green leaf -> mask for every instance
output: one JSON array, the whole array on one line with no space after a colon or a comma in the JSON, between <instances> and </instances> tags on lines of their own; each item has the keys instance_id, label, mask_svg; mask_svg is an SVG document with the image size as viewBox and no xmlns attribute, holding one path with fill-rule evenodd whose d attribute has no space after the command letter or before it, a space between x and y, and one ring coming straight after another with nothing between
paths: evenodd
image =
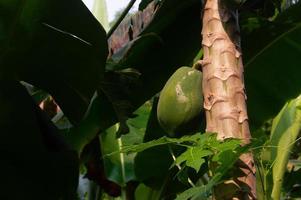
<instances>
[{"instance_id":1,"label":"green leaf","mask_svg":"<svg viewBox=\"0 0 301 200\"><path fill-rule=\"evenodd\" d=\"M108 31L110 27L109 28L108 14L106 2L106 0L94 0L94 3L93 7L92 12L95 17L102 25L106 31Z\"/></svg>"},{"instance_id":2,"label":"green leaf","mask_svg":"<svg viewBox=\"0 0 301 200\"><path fill-rule=\"evenodd\" d=\"M137 179L138 180L142 182L148 186L155 189L160 189L160 188L166 179L168 179L169 172L168 171L170 166L172 162L172 158L166 146L159 146L154 148L150 148L142 152L138 153L136 157L135 158L135 172Z\"/></svg>"},{"instance_id":3,"label":"green leaf","mask_svg":"<svg viewBox=\"0 0 301 200\"><path fill-rule=\"evenodd\" d=\"M43 1L35 0L19 1L15 0L7 1L0 1L0 39L1 43L0 52L0 65L1 79L13 79L25 81L44 90L52 95L73 124L76 124L81 121L88 107L91 98L104 71L107 49L106 33L101 26L85 6L81 0L68 1L50 0ZM69 10L73 12L65 12Z\"/></svg>"},{"instance_id":4,"label":"green leaf","mask_svg":"<svg viewBox=\"0 0 301 200\"><path fill-rule=\"evenodd\" d=\"M121 151L121 152L130 153L141 152L149 148L150 148L162 145L173 144L181 146L185 145L186 146L198 146L202 147L206 145L208 149L212 143L213 140L221 146L223 146L223 142L218 141L216 138L216 134L209 133L199 134L201 133L197 133L193 135L187 135L180 138L170 138L165 136L143 143L135 145L125 146ZM229 139L230 143L232 143L232 140L237 140L235 139ZM231 147L233 146L231 145L226 145ZM236 141L235 144L239 144Z\"/></svg>"},{"instance_id":5,"label":"green leaf","mask_svg":"<svg viewBox=\"0 0 301 200\"><path fill-rule=\"evenodd\" d=\"M160 190L156 190L147 186L143 184L139 184L139 185L136 190L135 193L135 199L153 200L160 200L160 196L161 192Z\"/></svg>"},{"instance_id":6,"label":"green leaf","mask_svg":"<svg viewBox=\"0 0 301 200\"><path fill-rule=\"evenodd\" d=\"M283 185L283 189L286 193L288 197L288 195L293 198L300 198L301 196L300 183L301 185L301 169L296 170L295 168L288 173L285 174L284 179Z\"/></svg>"},{"instance_id":7,"label":"green leaf","mask_svg":"<svg viewBox=\"0 0 301 200\"><path fill-rule=\"evenodd\" d=\"M131 113L161 90L169 77L177 67L191 64L195 55L200 51L199 33L201 28L198 20L201 7L201 3L197 0L181 1L179 0L175 1L165 0L157 14L160 18L156 17L148 26L137 40L131 44L129 49L126 47L115 55L111 56L118 62L107 66L111 70L116 70L105 73L104 78L98 86L98 95L92 102L90 106L85 119L72 131L75 138L68 138L74 142L75 149L81 149L83 145L90 141L99 133L105 130L117 122L121 123L120 133L126 133L128 129L124 122L131 116ZM131 69L135 69L135 72L130 74L122 70L116 71L118 69L122 69L127 70L124 68ZM156 82L152 81L156 75ZM164 21L166 22L162 23L161 17ZM188 40L183 40L184 36Z\"/></svg>"},{"instance_id":8,"label":"green leaf","mask_svg":"<svg viewBox=\"0 0 301 200\"><path fill-rule=\"evenodd\" d=\"M211 193L213 186L217 184L220 180L222 176L221 174L216 174L206 185L202 186L193 187L185 191L177 196L176 200L186 200L192 197L197 196L198 196L199 199L204 200L208 199L208 198Z\"/></svg>"},{"instance_id":9,"label":"green leaf","mask_svg":"<svg viewBox=\"0 0 301 200\"><path fill-rule=\"evenodd\" d=\"M124 139L124 145L130 145L142 143L144 138L147 127L148 120L149 120L152 108L152 105L150 101L147 101L138 109L134 112L134 115L136 115L136 117L128 119L127 122L126 122L129 127L130 130L129 134L122 136L122 139Z\"/></svg>"},{"instance_id":10,"label":"green leaf","mask_svg":"<svg viewBox=\"0 0 301 200\"><path fill-rule=\"evenodd\" d=\"M133 169L133 162L134 156L133 154L129 155L127 155L123 153L118 153L120 154L114 154L110 156L105 156L104 158L105 168L105 172L107 176L108 179L117 183L121 186L124 187L128 181L132 180L135 178ZM118 151L122 148L123 142L121 138L116 138L116 133L118 130L118 125L114 125L105 132L100 135L101 139L102 154L105 155L109 154L113 152Z\"/></svg>"},{"instance_id":11,"label":"green leaf","mask_svg":"<svg viewBox=\"0 0 301 200\"><path fill-rule=\"evenodd\" d=\"M3 172L2 177L3 184L1 189L6 192L0 196L5 199L32 199L33 197L40 196L47 200L74 199L78 181L78 156L75 152L70 150L69 146L65 142L57 129L50 120L33 101L31 97L20 83L16 81L1 81L0 88L0 104L1 108L0 117L0 134L1 138L0 147L1 164L0 169Z\"/></svg>"},{"instance_id":12,"label":"green leaf","mask_svg":"<svg viewBox=\"0 0 301 200\"><path fill-rule=\"evenodd\" d=\"M301 32L301 26L300 22L301 16L300 7L301 9L301 4L300 2L284 12L273 22L267 22L261 25L256 29L250 32L243 31L242 38L244 39L243 43L243 50L246 70L245 71L245 84L248 97L248 112L250 120L250 125L253 130L257 129L265 122L275 116L285 102L291 98L297 96L300 92L301 84L301 80L299 76L301 72L300 65L301 40L300 36ZM281 52L281 56L279 56L279 52Z\"/></svg>"},{"instance_id":13,"label":"green leaf","mask_svg":"<svg viewBox=\"0 0 301 200\"><path fill-rule=\"evenodd\" d=\"M171 147L166 145L161 145L159 146L155 146L138 153L135 159L135 173L138 181L142 182L151 189L151 194L152 196L148 199L160 199L171 198L175 197L175 193L182 191L187 188L187 185L182 183L177 179L171 177L175 177L177 173L177 169L170 169L170 165L172 164L173 160L171 153L172 152L176 155L178 155L178 148ZM166 134L159 124L157 119L157 115L156 113L157 109L158 97L154 97L152 109L150 117L148 121L146 132L144 138L144 143L157 139L161 137ZM145 192L142 199L146 198Z\"/></svg>"},{"instance_id":14,"label":"green leaf","mask_svg":"<svg viewBox=\"0 0 301 200\"><path fill-rule=\"evenodd\" d=\"M179 156L177 158L175 162L175 164L176 164L180 165L181 163L186 162L186 166L192 167L194 169L198 172L203 164L205 163L205 161L204 157L208 156L213 154L213 152L209 150L204 150L203 148L197 147L189 147L186 151Z\"/></svg>"},{"instance_id":15,"label":"green leaf","mask_svg":"<svg viewBox=\"0 0 301 200\"><path fill-rule=\"evenodd\" d=\"M251 12L257 15L258 16L260 16L270 20L278 14L280 10L280 1L282 0L267 0L261 1L245 0L243 4L238 8L242 11L239 13L246 13Z\"/></svg>"},{"instance_id":16,"label":"green leaf","mask_svg":"<svg viewBox=\"0 0 301 200\"><path fill-rule=\"evenodd\" d=\"M122 72L124 71L114 72L107 72L105 77L103 81L101 81L100 89L98 91L98 97L94 100L102 102L108 102L108 105L101 105L100 103L100 108L99 113L104 113L106 118L112 121L120 122L120 127L117 134L117 137L120 137L120 135L128 133L129 129L126 123L127 119L133 116L132 112L133 112L135 108L132 104L132 102L127 98L131 98L131 84L137 84L137 79L136 74L139 78L139 73L135 74L136 71L129 71ZM95 124L99 126L99 129L107 128L98 122L103 119L98 119L100 120ZM109 112L103 112L103 106L107 106L107 109L112 110ZM106 99L105 101L102 99Z\"/></svg>"},{"instance_id":17,"label":"green leaf","mask_svg":"<svg viewBox=\"0 0 301 200\"><path fill-rule=\"evenodd\" d=\"M145 35L139 36L126 44L111 56L110 60L117 64L113 65L107 65L107 70L118 70L127 68L131 67L136 68L136 66L131 64L137 62L137 58L138 59L142 56L144 56L152 49L162 48L163 42L159 35L155 33L146 33Z\"/></svg>"},{"instance_id":18,"label":"green leaf","mask_svg":"<svg viewBox=\"0 0 301 200\"><path fill-rule=\"evenodd\" d=\"M135 179L134 166L134 162L135 154L126 154L122 153L114 154L107 156L105 156L113 152L120 151L124 145L131 145L141 143L146 129L146 125L150 112L151 105L147 102L136 111L137 117L131 119L127 121L128 126L129 124L130 131L128 134L123 136L119 138L116 138L116 134L118 130L118 125L115 125L104 132L100 136L101 145L102 149L102 153L104 156L105 171L108 179L117 183L121 186L125 186L127 182Z\"/></svg>"},{"instance_id":19,"label":"green leaf","mask_svg":"<svg viewBox=\"0 0 301 200\"><path fill-rule=\"evenodd\" d=\"M270 146L278 148L271 148L271 155L270 162L272 165L273 187L271 196L275 199L280 199L281 189L284 177L283 177L286 170L289 157L291 151L295 143L300 131L301 127L301 95L299 97L293 100L288 102L279 113L273 121L272 129L271 131Z\"/></svg>"},{"instance_id":20,"label":"green leaf","mask_svg":"<svg viewBox=\"0 0 301 200\"><path fill-rule=\"evenodd\" d=\"M47 98L51 97L50 96L49 94L42 90L39 90L35 91L35 92L31 94L33 99L34 99L37 104L39 104Z\"/></svg>"},{"instance_id":21,"label":"green leaf","mask_svg":"<svg viewBox=\"0 0 301 200\"><path fill-rule=\"evenodd\" d=\"M197 136L199 139L199 135L198 133L196 138L196 136L184 136L178 139L173 138L169 138L165 136L162 137L158 139L153 140L148 142L135 145L127 146L124 147L121 151L121 152L130 153L141 152L147 149L158 146L162 145L171 144L179 144L185 142L196 142L197 140Z\"/></svg>"},{"instance_id":22,"label":"green leaf","mask_svg":"<svg viewBox=\"0 0 301 200\"><path fill-rule=\"evenodd\" d=\"M216 138L212 137L211 136L211 141L210 139L208 146L209 144L210 148L214 149L221 152L229 150L234 150L238 148L242 143L243 142L239 139L233 138L228 138L226 139L222 142L216 140Z\"/></svg>"},{"instance_id":23,"label":"green leaf","mask_svg":"<svg viewBox=\"0 0 301 200\"><path fill-rule=\"evenodd\" d=\"M224 1L226 6L231 9L237 9L246 1L248 0L226 0Z\"/></svg>"},{"instance_id":24,"label":"green leaf","mask_svg":"<svg viewBox=\"0 0 301 200\"><path fill-rule=\"evenodd\" d=\"M80 152L84 147L87 144L98 134L104 131L113 124L119 121L120 125L119 130L117 136L120 137L120 134L129 133L129 128L126 122L129 119L127 118L135 116L132 113L135 108L129 100L132 96L131 93L132 89L131 86L136 84L137 75L135 70L126 69L121 71L115 72L111 71L106 73L104 79L100 83L101 87L95 95L91 101L90 107L87 111L86 116L79 125L65 131L67 132L66 136L75 149Z\"/></svg>"},{"instance_id":25,"label":"green leaf","mask_svg":"<svg viewBox=\"0 0 301 200\"><path fill-rule=\"evenodd\" d=\"M223 150L217 152L211 159L213 161L217 162L218 166L212 172L214 175L211 179L206 185L195 187L193 187L185 191L179 195L177 196L177 200L188 199L192 197L196 197L200 199L207 199L213 187L218 184L227 173L233 166L238 159L241 154L246 152L249 148L248 146L241 147L240 145L236 146L236 147L232 149L226 149L228 150L222 149ZM231 139L227 141L223 142L220 142L215 139L216 141L222 144L225 143L231 143ZM209 136L208 144L212 144L213 138L212 140ZM210 148L210 145L208 145L208 148ZM212 147L213 150L216 147Z\"/></svg>"},{"instance_id":26,"label":"green leaf","mask_svg":"<svg viewBox=\"0 0 301 200\"><path fill-rule=\"evenodd\" d=\"M167 146L157 146L148 148L143 151L138 153L135 159L135 173L138 180L144 183L154 189L161 191L159 197L162 192L161 187L164 187L165 182L167 181L169 172L168 172L170 164L172 163L172 158L169 151ZM152 141L165 135L165 133L162 129L158 122L157 117L157 108L158 98L154 97L152 101L152 108L147 124L145 134L143 140L144 143Z\"/></svg>"}]
</instances>

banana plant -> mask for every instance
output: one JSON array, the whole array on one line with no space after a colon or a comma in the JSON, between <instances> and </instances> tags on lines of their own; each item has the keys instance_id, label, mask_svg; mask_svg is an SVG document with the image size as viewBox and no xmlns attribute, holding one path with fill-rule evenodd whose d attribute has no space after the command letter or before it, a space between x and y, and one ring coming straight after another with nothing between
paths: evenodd
<instances>
[{"instance_id":1,"label":"banana plant","mask_svg":"<svg viewBox=\"0 0 301 200\"><path fill-rule=\"evenodd\" d=\"M291 152L294 146L299 139L298 137L301 129L301 112L300 108L301 102L301 98L299 95L296 99L291 100L286 103L278 114L273 120L271 127L270 137L267 141L261 153L261 161L259 166L261 174L263 190L264 192L260 194L260 199L280 199L284 198L283 191L282 187L284 182L284 176L288 168L288 164Z\"/></svg>"},{"instance_id":2,"label":"banana plant","mask_svg":"<svg viewBox=\"0 0 301 200\"><path fill-rule=\"evenodd\" d=\"M0 2L0 103L1 169L3 176L2 199L41 199L58 200L77 199L78 181L84 179L91 185L88 197L92 199L193 199L272 199L297 198L301 175L299 142L298 135L300 128L300 97L290 100L300 94L301 3L295 0L247 0L243 1L229 0L224 1L212 0L203 1L195 0L142 0L137 14L123 21L122 16L107 34L105 1L94 1L94 9L91 13L80 0L69 1L65 0L28 1L5 0ZM157 107L148 103L155 100L169 78L179 67L190 66L200 70L202 64L203 78L204 104L206 120L198 121L199 129L180 138L169 138L158 122ZM57 104L58 114L53 118L38 105L47 97ZM258 191L255 191L254 163L257 167L256 179ZM135 0L131 0L122 14L126 14ZM184 93L175 83L175 95ZM83 194L87 189L82 188L80 198L88 198ZM115 47L109 38L119 42ZM245 64L245 73L243 73L242 56ZM203 61L195 61L196 57L203 57ZM250 150L257 153L252 157Z\"/></svg>"},{"instance_id":3,"label":"banana plant","mask_svg":"<svg viewBox=\"0 0 301 200\"><path fill-rule=\"evenodd\" d=\"M93 14L96 18L102 25L106 31L108 31L110 27L109 26L108 13L107 9L106 0L94 0L93 9L92 7L92 12Z\"/></svg>"}]
</instances>

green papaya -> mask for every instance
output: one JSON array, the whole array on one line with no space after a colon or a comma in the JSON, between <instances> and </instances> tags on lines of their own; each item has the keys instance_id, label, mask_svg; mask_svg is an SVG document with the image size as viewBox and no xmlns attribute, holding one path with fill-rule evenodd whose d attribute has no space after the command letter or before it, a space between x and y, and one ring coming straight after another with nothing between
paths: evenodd
<instances>
[{"instance_id":1,"label":"green papaya","mask_svg":"<svg viewBox=\"0 0 301 200\"><path fill-rule=\"evenodd\" d=\"M190 67L181 67L169 78L161 92L157 108L157 114L158 120L163 129L172 137L176 137L187 133L193 131L195 128L195 121L199 126L200 122L198 120L203 107L202 80L202 72Z\"/></svg>"}]
</instances>

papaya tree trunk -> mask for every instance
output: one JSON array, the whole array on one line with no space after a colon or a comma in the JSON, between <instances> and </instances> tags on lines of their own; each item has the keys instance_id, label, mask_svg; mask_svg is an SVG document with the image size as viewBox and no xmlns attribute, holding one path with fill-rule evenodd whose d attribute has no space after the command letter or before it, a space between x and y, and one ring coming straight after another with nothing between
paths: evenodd
<instances>
[{"instance_id":1,"label":"papaya tree trunk","mask_svg":"<svg viewBox=\"0 0 301 200\"><path fill-rule=\"evenodd\" d=\"M204 58L200 62L203 72L203 82L204 104L207 124L206 129L207 132L218 132L218 139L233 138L240 138L245 144L249 143L251 137L249 129L246 105L246 97L243 76L243 69L242 56L240 46L240 38L238 20L238 14L237 10L227 7L222 0L207 0L205 4L203 16L202 42L204 53ZM256 199L256 186L254 162L252 154L248 153L241 156L237 164L239 170L233 171L234 177L215 188L214 199Z\"/></svg>"}]
</instances>

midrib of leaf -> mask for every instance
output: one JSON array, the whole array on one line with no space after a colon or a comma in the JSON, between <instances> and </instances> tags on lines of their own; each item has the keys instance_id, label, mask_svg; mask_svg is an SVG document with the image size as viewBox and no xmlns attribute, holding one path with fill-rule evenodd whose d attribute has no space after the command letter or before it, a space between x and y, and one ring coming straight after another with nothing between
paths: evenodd
<instances>
[{"instance_id":1,"label":"midrib of leaf","mask_svg":"<svg viewBox=\"0 0 301 200\"><path fill-rule=\"evenodd\" d=\"M126 185L125 162L124 153L120 152L120 154L119 153L120 159L121 170L122 180L121 195L121 199L124 200L126 200L126 188L125 190ZM121 137L117 139L118 145L119 152L120 150L121 152L122 146L122 141ZM117 132L119 128L119 124L116 124L116 132Z\"/></svg>"},{"instance_id":2,"label":"midrib of leaf","mask_svg":"<svg viewBox=\"0 0 301 200\"><path fill-rule=\"evenodd\" d=\"M301 123L301 112L300 108L301 100L301 95L292 101L286 104L275 119L275 122L273 122L273 128L271 134L271 139L276 140L278 147L275 153L272 154L274 160L272 164L273 169L272 171L273 183L271 196L275 199L280 199L281 193L281 189L283 182L283 178L290 153L291 149L298 139L297 138L301 128L300 121ZM293 115L293 121L287 126L285 130L279 130L283 133L275 138L272 137L277 131L279 123L280 125L285 120L283 116L292 109L294 109Z\"/></svg>"},{"instance_id":3,"label":"midrib of leaf","mask_svg":"<svg viewBox=\"0 0 301 200\"><path fill-rule=\"evenodd\" d=\"M137 153L145 150L152 147L169 144L173 144L181 146L186 146L180 143L187 142L196 142L196 139L198 139L193 137L195 136L185 136L181 138L170 138L165 136L161 137L161 138L144 143L135 145L124 146L121 151L121 152L126 153L132 153L136 152ZM105 156L109 156L119 152L114 152L112 153Z\"/></svg>"},{"instance_id":4,"label":"midrib of leaf","mask_svg":"<svg viewBox=\"0 0 301 200\"><path fill-rule=\"evenodd\" d=\"M285 41L288 41L286 42L295 48L299 51L301 52L301 48L300 44L299 44L295 42L291 39L289 38L285 38Z\"/></svg>"},{"instance_id":5,"label":"midrib of leaf","mask_svg":"<svg viewBox=\"0 0 301 200\"><path fill-rule=\"evenodd\" d=\"M106 0L94 0L94 4L93 7L92 12L95 17L101 24L105 29L107 32L109 29L109 25L107 11Z\"/></svg>"},{"instance_id":6,"label":"midrib of leaf","mask_svg":"<svg viewBox=\"0 0 301 200\"><path fill-rule=\"evenodd\" d=\"M126 181L125 168L125 162L124 153L120 152L120 157L121 170L123 185L124 186L126 185ZM121 151L122 147L122 139L120 138L117 139L118 143L118 147L119 151ZM117 126L116 128L116 132L118 130Z\"/></svg>"},{"instance_id":7,"label":"midrib of leaf","mask_svg":"<svg viewBox=\"0 0 301 200\"><path fill-rule=\"evenodd\" d=\"M192 152L193 150L193 148L190 149L190 154L193 161L194 163L195 161L195 159Z\"/></svg>"},{"instance_id":8,"label":"midrib of leaf","mask_svg":"<svg viewBox=\"0 0 301 200\"><path fill-rule=\"evenodd\" d=\"M175 156L173 151L170 145L168 145L168 148L172 158L175 164L175 165L178 169L180 172L182 169L182 168L180 164L177 164L176 160L177 162L176 156ZM192 186L190 187L195 187L195 185L192 180L188 177L187 179L188 183Z\"/></svg>"},{"instance_id":9,"label":"midrib of leaf","mask_svg":"<svg viewBox=\"0 0 301 200\"><path fill-rule=\"evenodd\" d=\"M271 42L268 44L256 54L255 55L255 56L250 59L245 65L245 67L247 67L253 62L255 62L253 61L262 54L269 48L280 40L285 37L292 32L301 27L301 23L297 23L296 26L290 29L284 33L283 33Z\"/></svg>"}]
</instances>

